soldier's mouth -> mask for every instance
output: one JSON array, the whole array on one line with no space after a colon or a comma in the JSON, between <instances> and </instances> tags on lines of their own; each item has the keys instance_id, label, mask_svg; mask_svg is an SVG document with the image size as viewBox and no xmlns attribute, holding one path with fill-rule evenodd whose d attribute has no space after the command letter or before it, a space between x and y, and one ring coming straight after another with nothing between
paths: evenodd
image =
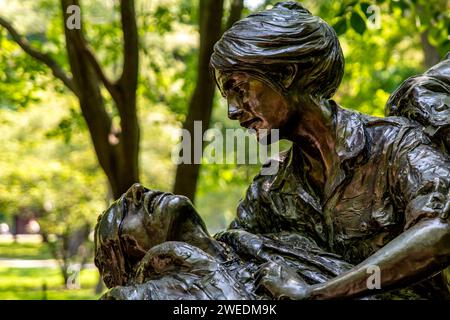
<instances>
[{"instance_id":1,"label":"soldier's mouth","mask_svg":"<svg viewBox=\"0 0 450 320\"><path fill-rule=\"evenodd\" d=\"M149 193L148 191L144 198L144 207L145 211L149 214L152 214L156 208L159 203L161 202L164 197L168 195L168 193L161 192L159 191L150 191Z\"/></svg>"}]
</instances>

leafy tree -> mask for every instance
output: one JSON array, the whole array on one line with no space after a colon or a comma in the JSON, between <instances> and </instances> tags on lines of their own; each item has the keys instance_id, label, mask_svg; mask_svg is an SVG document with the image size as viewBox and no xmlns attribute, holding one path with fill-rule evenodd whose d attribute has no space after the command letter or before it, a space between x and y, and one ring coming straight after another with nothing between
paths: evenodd
<instances>
[{"instance_id":1,"label":"leafy tree","mask_svg":"<svg viewBox=\"0 0 450 320\"><path fill-rule=\"evenodd\" d=\"M335 29L339 35L344 34L347 30L352 29L356 32L361 35L365 33L369 25L378 29L382 28L381 14L393 16L396 16L398 20L406 20L408 23L408 28L420 38L420 42L423 50L424 58L423 62L425 67L428 68L440 61L450 49L450 44L448 40L450 17L450 13L448 10L448 2L444 0L427 1L423 0L348 0L340 3L322 3L321 8L321 12L337 12L338 18L334 24Z\"/></svg>"},{"instance_id":2,"label":"leafy tree","mask_svg":"<svg viewBox=\"0 0 450 320\"><path fill-rule=\"evenodd\" d=\"M122 70L119 77L115 80L111 80L106 74L85 36L85 27L80 18L80 28L68 28L65 24L70 19L76 18L77 11L73 8L81 8L78 0L61 0L60 5L63 29L65 40L66 58L70 67L70 72L66 71L52 55L32 45L29 40L19 33L9 21L0 16L0 25L8 31L11 38L31 57L50 68L54 77L60 80L71 93L78 99L80 108L87 125L98 160L108 179L113 196L117 198L133 183L139 180L138 156L139 152L139 128L136 104L136 92L138 80L138 64L139 60L138 51L138 31L136 21L135 4L133 0L121 0L119 7L121 22L123 47L122 60ZM107 108L104 96L107 92L119 119L118 123L114 123L111 114ZM102 86L106 89L102 92Z\"/></svg>"},{"instance_id":3,"label":"leafy tree","mask_svg":"<svg viewBox=\"0 0 450 320\"><path fill-rule=\"evenodd\" d=\"M58 261L65 285L69 277L69 267L74 264L84 264L92 258L92 243L87 241L98 212L105 206L107 184L103 175L97 168L97 163L90 149L87 132L83 130L74 130L71 135L71 143L67 143L62 139L52 139L47 136L54 134L55 127L61 120L70 115L71 108L75 106L75 101L69 102L69 111L64 103L65 98L56 96L53 101L39 104L34 104L19 112L7 109L0 109L0 134L3 148L0 175L0 211L8 220L17 215L34 217L38 219L45 242L51 249L52 256ZM42 116L49 107L53 112L46 115L46 122L42 121Z\"/></svg>"}]
</instances>

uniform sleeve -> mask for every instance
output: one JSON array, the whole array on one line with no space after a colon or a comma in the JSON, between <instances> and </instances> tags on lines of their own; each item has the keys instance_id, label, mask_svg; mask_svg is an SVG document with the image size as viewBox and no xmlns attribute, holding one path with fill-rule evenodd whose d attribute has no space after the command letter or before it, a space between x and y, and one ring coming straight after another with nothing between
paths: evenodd
<instances>
[{"instance_id":1,"label":"uniform sleeve","mask_svg":"<svg viewBox=\"0 0 450 320\"><path fill-rule=\"evenodd\" d=\"M424 136L421 132L413 131L407 133L397 146L391 165L391 192L394 196L399 204L399 208L403 208L405 224L403 228L408 229L423 219L434 218L439 217L443 219L449 220L450 205L450 159L448 155L443 153Z\"/></svg>"},{"instance_id":2,"label":"uniform sleeve","mask_svg":"<svg viewBox=\"0 0 450 320\"><path fill-rule=\"evenodd\" d=\"M241 229L253 233L265 233L273 231L273 221L275 218L270 219L271 215L270 210L268 210L268 205L264 201L266 197L263 196L264 192L261 190L261 186L258 182L258 178L262 178L257 176L248 189L244 198L240 202L236 213L236 218L231 223L229 227L231 229Z\"/></svg>"},{"instance_id":3,"label":"uniform sleeve","mask_svg":"<svg viewBox=\"0 0 450 320\"><path fill-rule=\"evenodd\" d=\"M280 227L276 213L273 210L274 206L273 201L270 196L269 186L273 184L275 180L280 178L280 171L272 175L262 175L261 173L256 176L247 190L245 196L240 202L237 209L236 217L231 223L229 227L231 229L241 229L253 233L265 233L276 232ZM282 164L273 165L280 160L270 159L263 165L263 168L280 168L286 166Z\"/></svg>"}]
</instances>

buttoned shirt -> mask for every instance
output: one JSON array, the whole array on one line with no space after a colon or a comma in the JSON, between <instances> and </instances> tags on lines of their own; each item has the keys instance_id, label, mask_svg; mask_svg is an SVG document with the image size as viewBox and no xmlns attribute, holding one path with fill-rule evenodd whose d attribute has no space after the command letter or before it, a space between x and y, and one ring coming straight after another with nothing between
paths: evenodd
<instances>
[{"instance_id":1,"label":"buttoned shirt","mask_svg":"<svg viewBox=\"0 0 450 320\"><path fill-rule=\"evenodd\" d=\"M342 256L345 261L356 264L362 261L400 234L423 219L437 218L448 219L450 208L450 157L433 144L419 125L401 117L376 118L341 108L331 99L328 103L333 113L335 149L338 160L333 169L322 190L315 189L310 182L308 173L313 169L298 147L294 143L291 149L271 161L278 161L279 169L276 174L256 176L239 205L236 218L229 227L240 229L255 233L268 233L291 231L306 235L324 249Z\"/></svg>"}]
</instances>

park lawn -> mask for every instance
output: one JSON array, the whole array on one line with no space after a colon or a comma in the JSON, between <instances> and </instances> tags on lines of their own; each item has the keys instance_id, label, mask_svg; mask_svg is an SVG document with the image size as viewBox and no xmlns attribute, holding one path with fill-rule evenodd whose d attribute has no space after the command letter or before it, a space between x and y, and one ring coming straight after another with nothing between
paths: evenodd
<instances>
[{"instance_id":1,"label":"park lawn","mask_svg":"<svg viewBox=\"0 0 450 320\"><path fill-rule=\"evenodd\" d=\"M66 289L62 284L62 277L58 268L16 268L0 267L0 300L4 300L17 299L21 300L25 299L30 300L44 299L55 300L72 300L98 299L100 295L94 294L94 289L98 279L98 273L96 269L89 269L83 270L80 274L80 289ZM43 289L45 284L47 288L45 295Z\"/></svg>"},{"instance_id":2,"label":"park lawn","mask_svg":"<svg viewBox=\"0 0 450 320\"><path fill-rule=\"evenodd\" d=\"M9 242L0 242L0 259L12 259L35 260L44 260L53 258L49 250L48 246L42 243L34 242L15 242L17 243Z\"/></svg>"},{"instance_id":3,"label":"park lawn","mask_svg":"<svg viewBox=\"0 0 450 320\"><path fill-rule=\"evenodd\" d=\"M93 299L98 299L100 295L93 293L98 280L98 273L96 269L89 269L83 270L80 274L79 282L81 287L80 289L65 289L60 271L57 267L39 267L27 268L5 267L0 267L0 300L21 300L25 299L29 300L44 299L54 300ZM4 242L0 241L0 259L39 260L43 260L52 259L48 246L40 242ZM43 289L45 285L46 289L45 294Z\"/></svg>"}]
</instances>

